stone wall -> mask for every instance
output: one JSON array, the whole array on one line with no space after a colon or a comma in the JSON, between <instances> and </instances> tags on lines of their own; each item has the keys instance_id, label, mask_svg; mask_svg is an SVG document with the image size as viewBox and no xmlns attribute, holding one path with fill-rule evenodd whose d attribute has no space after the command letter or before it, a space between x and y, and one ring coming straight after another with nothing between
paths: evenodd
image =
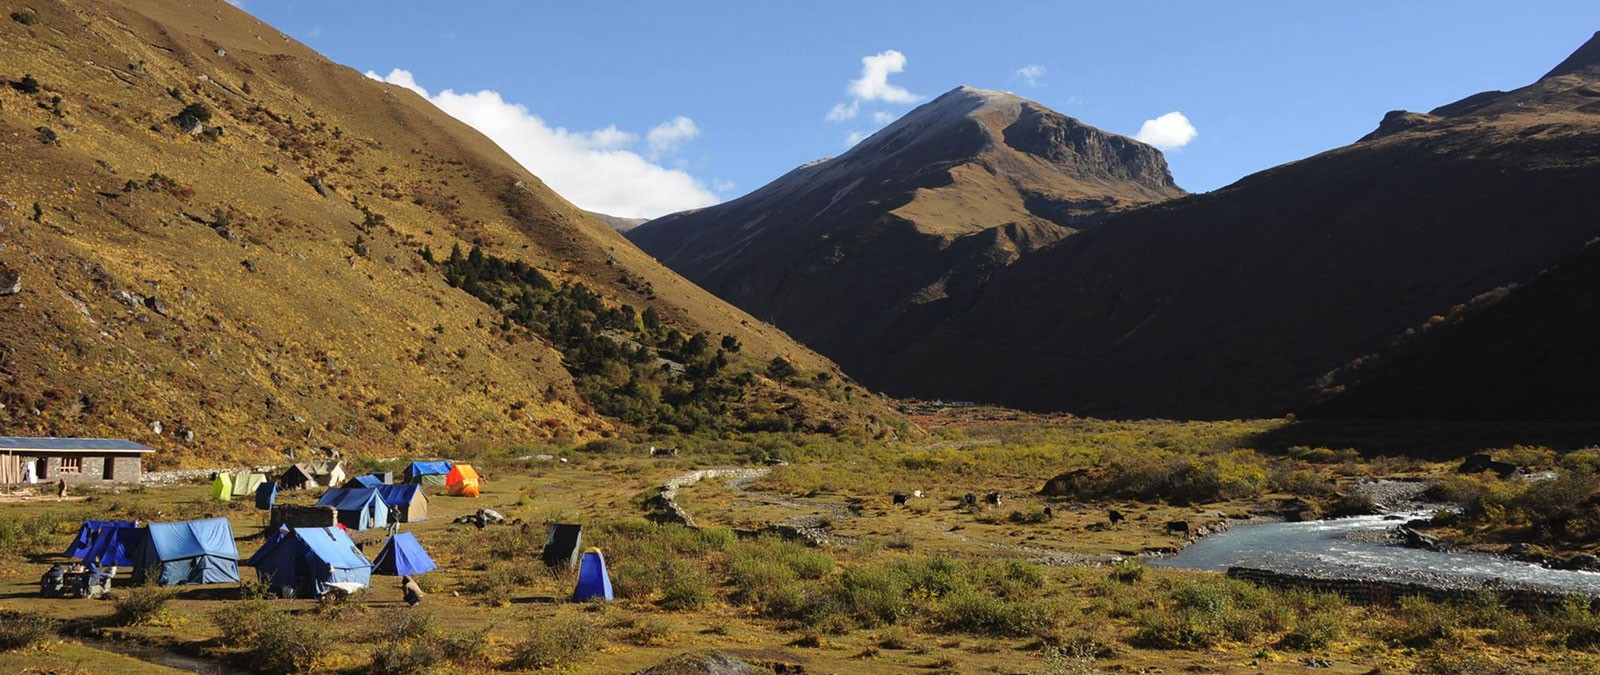
<instances>
[{"instance_id":1,"label":"stone wall","mask_svg":"<svg viewBox=\"0 0 1600 675\"><path fill-rule=\"evenodd\" d=\"M142 459L138 454L120 455L73 455L36 456L21 456L19 461L37 468L40 460L44 462L44 470L35 475L40 483L54 483L59 479L71 484L86 484L110 482L135 483L141 480ZM63 457L73 457L79 460L80 467L78 471L62 472ZM111 469L110 473L105 472L109 462Z\"/></svg>"},{"instance_id":2,"label":"stone wall","mask_svg":"<svg viewBox=\"0 0 1600 675\"><path fill-rule=\"evenodd\" d=\"M1474 602L1486 592L1497 594L1506 606L1525 611L1556 609L1575 598L1588 602L1592 608L1600 609L1600 598L1524 588L1457 588L1430 586L1422 584L1366 579L1337 579L1277 572L1255 568L1231 567L1226 574L1231 578L1240 579L1271 588L1308 590L1339 595L1359 604L1380 605L1395 605L1404 597L1421 597L1444 602Z\"/></svg>"}]
</instances>

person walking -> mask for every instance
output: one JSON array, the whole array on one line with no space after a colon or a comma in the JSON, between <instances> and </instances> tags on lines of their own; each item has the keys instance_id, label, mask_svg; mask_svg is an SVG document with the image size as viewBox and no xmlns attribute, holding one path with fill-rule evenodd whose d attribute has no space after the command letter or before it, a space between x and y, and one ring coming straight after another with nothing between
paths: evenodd
<instances>
[{"instance_id":1,"label":"person walking","mask_svg":"<svg viewBox=\"0 0 1600 675\"><path fill-rule=\"evenodd\" d=\"M67 487L64 478L58 478L58 501L64 500L67 494Z\"/></svg>"}]
</instances>

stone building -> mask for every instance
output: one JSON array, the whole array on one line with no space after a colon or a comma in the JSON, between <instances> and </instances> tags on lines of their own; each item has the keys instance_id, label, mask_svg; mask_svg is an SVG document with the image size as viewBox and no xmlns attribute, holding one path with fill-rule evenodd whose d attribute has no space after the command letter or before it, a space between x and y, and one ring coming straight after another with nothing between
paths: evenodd
<instances>
[{"instance_id":1,"label":"stone building","mask_svg":"<svg viewBox=\"0 0 1600 675\"><path fill-rule=\"evenodd\" d=\"M0 437L0 484L16 484L28 482L30 478L37 483L47 483L63 479L69 483L137 483L142 477L142 457L156 450L145 445L121 439L58 438L40 437Z\"/></svg>"}]
</instances>

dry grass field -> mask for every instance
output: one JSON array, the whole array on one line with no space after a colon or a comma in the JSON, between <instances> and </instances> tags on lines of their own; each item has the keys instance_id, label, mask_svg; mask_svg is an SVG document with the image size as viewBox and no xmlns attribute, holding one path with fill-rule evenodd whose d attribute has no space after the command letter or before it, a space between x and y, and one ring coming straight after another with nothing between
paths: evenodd
<instances>
[{"instance_id":1,"label":"dry grass field","mask_svg":"<svg viewBox=\"0 0 1600 675\"><path fill-rule=\"evenodd\" d=\"M1032 494L1049 474L1162 440L1174 458L1236 456L1231 446L1272 423L1118 423L1081 420L1064 425L949 429L924 446L852 444L822 437L758 436L716 441L684 440L679 458L649 460L636 449L602 443L559 450L559 460L516 459L524 450L477 448L474 459L491 479L478 500L430 494L430 520L410 526L442 568L421 579L430 594L421 607L406 610L395 579L377 576L372 589L343 604L248 599L248 584L184 588L141 621L123 626L118 609L145 599L147 589L117 588L115 601L37 599L37 576L60 554L81 517L189 518L220 515L230 518L243 556L257 548L265 518L246 504L210 502L204 485L192 484L7 503L0 527L0 610L38 613L59 619L58 631L5 655L7 667L62 672L128 672L135 662L95 646L139 644L251 671L276 667L264 654L292 654L282 644L315 644L298 664L319 672L441 672L564 669L576 672L634 672L681 654L724 653L755 662L800 665L808 672L982 672L1015 673L1144 672L1301 672L1312 662L1334 673L1475 672L1586 672L1597 665L1600 619L1587 611L1529 616L1492 606L1450 606L1418 601L1378 612L1329 597L1265 590L1208 573L1156 569L1115 558L1179 545L1163 523L1213 510L1236 516L1266 509L1282 493L1269 482L1248 496L1196 504L1134 498L1045 500ZM584 523L586 544L605 549L619 600L605 604L570 604L571 573L545 571L536 559L547 521ZM714 466L772 470L755 481L706 480L681 490L680 502L702 526L699 530L645 520L660 484L690 471ZM1281 476L1308 470L1334 479L1369 471L1439 474L1446 466L1386 459L1325 464L1263 455L1258 461ZM821 515L843 545L823 547L736 533L793 517ZM452 526L449 520L484 506L528 525ZM967 509L951 498L969 491L1003 493L1000 508ZM928 496L897 508L886 497L891 489L922 489ZM1111 506L1125 511L1130 520L1114 530L1099 523ZM1057 515L1048 521L1019 517L1049 505ZM16 615L0 614L5 636L15 634ZM288 493L288 500L310 502L314 493ZM374 533L366 552L375 556L382 535Z\"/></svg>"}]
</instances>

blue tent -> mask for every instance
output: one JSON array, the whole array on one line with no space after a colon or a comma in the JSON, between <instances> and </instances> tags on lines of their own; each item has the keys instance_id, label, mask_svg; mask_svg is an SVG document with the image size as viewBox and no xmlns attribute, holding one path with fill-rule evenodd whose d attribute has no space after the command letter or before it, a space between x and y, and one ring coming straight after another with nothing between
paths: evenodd
<instances>
[{"instance_id":1,"label":"blue tent","mask_svg":"<svg viewBox=\"0 0 1600 675\"><path fill-rule=\"evenodd\" d=\"M131 521L84 520L75 538L63 554L66 558L75 559L82 559L90 549L99 531L106 527L132 527L136 524Z\"/></svg>"},{"instance_id":2,"label":"blue tent","mask_svg":"<svg viewBox=\"0 0 1600 675\"><path fill-rule=\"evenodd\" d=\"M425 483L439 485L443 485L446 477L453 467L450 461L414 461L402 472L407 483Z\"/></svg>"},{"instance_id":3,"label":"blue tent","mask_svg":"<svg viewBox=\"0 0 1600 675\"><path fill-rule=\"evenodd\" d=\"M376 488L384 485L383 478L375 474L368 474L355 477L346 482L343 487L350 488Z\"/></svg>"},{"instance_id":4,"label":"blue tent","mask_svg":"<svg viewBox=\"0 0 1600 675\"><path fill-rule=\"evenodd\" d=\"M400 484L398 485L386 485L376 488L386 504L392 507L398 507L399 522L417 522L427 519L428 505L420 485L412 484Z\"/></svg>"},{"instance_id":5,"label":"blue tent","mask_svg":"<svg viewBox=\"0 0 1600 675\"><path fill-rule=\"evenodd\" d=\"M259 486L255 493L255 507L259 510L271 510L275 503L279 488L277 481L266 481Z\"/></svg>"},{"instance_id":6,"label":"blue tent","mask_svg":"<svg viewBox=\"0 0 1600 675\"><path fill-rule=\"evenodd\" d=\"M599 548L592 548L584 552L572 601L579 602L594 600L612 600L614 595L603 555Z\"/></svg>"},{"instance_id":7,"label":"blue tent","mask_svg":"<svg viewBox=\"0 0 1600 675\"><path fill-rule=\"evenodd\" d=\"M144 583L146 575L157 574L156 583L161 586L238 582L238 553L229 522L224 518L168 523L150 523L128 555L133 562L135 583Z\"/></svg>"},{"instance_id":8,"label":"blue tent","mask_svg":"<svg viewBox=\"0 0 1600 675\"><path fill-rule=\"evenodd\" d=\"M104 567L112 566L133 567L133 562L128 553L137 545L138 539L143 536L142 528L137 527L132 523L107 525L99 529L93 541L83 556L84 561Z\"/></svg>"},{"instance_id":9,"label":"blue tent","mask_svg":"<svg viewBox=\"0 0 1600 675\"><path fill-rule=\"evenodd\" d=\"M327 491L318 501L317 506L333 506L337 511L338 522L353 530L364 530L370 528L383 527L387 525L388 507L376 488L340 488Z\"/></svg>"},{"instance_id":10,"label":"blue tent","mask_svg":"<svg viewBox=\"0 0 1600 675\"><path fill-rule=\"evenodd\" d=\"M290 535L291 529L286 525L280 525L277 530L273 531L266 539L261 547L251 556L242 563L243 566L254 567L257 565L267 552L271 551L276 544L284 537Z\"/></svg>"},{"instance_id":11,"label":"blue tent","mask_svg":"<svg viewBox=\"0 0 1600 675\"><path fill-rule=\"evenodd\" d=\"M373 563L373 573L392 576L406 576L422 574L438 568L411 532L400 532L390 537Z\"/></svg>"},{"instance_id":12,"label":"blue tent","mask_svg":"<svg viewBox=\"0 0 1600 675\"><path fill-rule=\"evenodd\" d=\"M281 598L316 598L327 592L331 583L354 583L369 586L372 565L359 551L345 532L336 527L322 528L297 528L276 533L245 563L256 568L258 579Z\"/></svg>"}]
</instances>

